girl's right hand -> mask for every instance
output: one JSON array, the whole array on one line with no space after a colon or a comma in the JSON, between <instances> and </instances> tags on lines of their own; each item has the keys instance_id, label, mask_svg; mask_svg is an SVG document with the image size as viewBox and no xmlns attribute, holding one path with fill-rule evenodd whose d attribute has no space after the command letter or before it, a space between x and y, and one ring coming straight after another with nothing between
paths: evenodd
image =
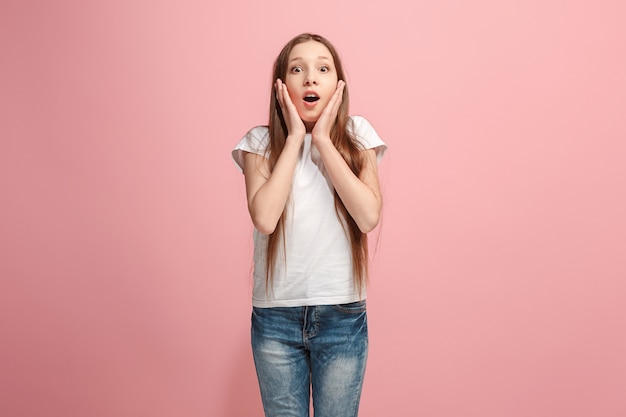
<instances>
[{"instance_id":1,"label":"girl's right hand","mask_svg":"<svg viewBox=\"0 0 626 417\"><path fill-rule=\"evenodd\" d=\"M278 78L275 86L277 99L281 108L288 132L288 136L291 136L304 138L306 131L304 123L300 117L295 106L291 100L286 85Z\"/></svg>"}]
</instances>

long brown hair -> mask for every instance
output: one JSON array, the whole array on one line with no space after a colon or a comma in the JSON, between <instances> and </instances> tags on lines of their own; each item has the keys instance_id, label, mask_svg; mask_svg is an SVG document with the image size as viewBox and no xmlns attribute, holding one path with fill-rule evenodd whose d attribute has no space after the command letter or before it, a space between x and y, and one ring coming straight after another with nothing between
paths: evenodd
<instances>
[{"instance_id":1,"label":"long brown hair","mask_svg":"<svg viewBox=\"0 0 626 417\"><path fill-rule=\"evenodd\" d=\"M284 46L274 63L270 101L269 122L269 143L266 151L271 172L274 168L280 154L283 150L288 133L281 109L276 96L275 82L278 78L285 80L288 68L288 59L292 49L297 45L309 41L316 41L327 47L331 54L336 68L338 80L345 80L345 73L339 56L336 50L329 41L320 35L305 33L295 37ZM351 120L349 116L349 99L347 83L343 91L343 96L336 120L331 130L331 140L355 175L359 176L365 162L361 147L352 131ZM368 255L367 234L362 232L335 191L334 195L335 209L350 242L351 248L353 276L355 289L361 294L367 280L368 272ZM272 282L272 275L276 265L276 255L279 245L280 239L284 239L284 231L286 214L284 210L273 233L268 236L267 247L266 280L266 288L270 289Z\"/></svg>"}]
</instances>

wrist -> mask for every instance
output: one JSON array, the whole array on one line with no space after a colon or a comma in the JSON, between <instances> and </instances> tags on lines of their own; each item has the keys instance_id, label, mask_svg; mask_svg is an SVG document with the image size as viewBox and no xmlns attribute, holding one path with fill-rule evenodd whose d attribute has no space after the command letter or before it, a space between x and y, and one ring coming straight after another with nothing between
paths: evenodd
<instances>
[{"instance_id":1,"label":"wrist","mask_svg":"<svg viewBox=\"0 0 626 417\"><path fill-rule=\"evenodd\" d=\"M286 138L285 146L288 146L288 144L293 144L293 143L301 145L304 141L305 133L299 134L301 133L290 133Z\"/></svg>"},{"instance_id":2,"label":"wrist","mask_svg":"<svg viewBox=\"0 0 626 417\"><path fill-rule=\"evenodd\" d=\"M312 142L317 143L315 144L320 145L326 143L332 144L332 141L329 135L325 134L319 135L314 134L316 133L312 133Z\"/></svg>"}]
</instances>

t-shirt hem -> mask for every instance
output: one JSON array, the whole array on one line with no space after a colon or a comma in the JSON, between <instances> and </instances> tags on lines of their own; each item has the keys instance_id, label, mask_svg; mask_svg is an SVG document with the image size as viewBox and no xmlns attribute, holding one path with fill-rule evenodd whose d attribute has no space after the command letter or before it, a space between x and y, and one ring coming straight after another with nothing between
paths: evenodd
<instances>
[{"instance_id":1,"label":"t-shirt hem","mask_svg":"<svg viewBox=\"0 0 626 417\"><path fill-rule=\"evenodd\" d=\"M320 305L333 305L350 303L365 300L366 298L364 293L362 297L355 295L336 297L323 297L303 299L285 300L273 300L269 301L265 300L257 300L253 299L252 302L253 307L260 308L287 307L296 307Z\"/></svg>"}]
</instances>

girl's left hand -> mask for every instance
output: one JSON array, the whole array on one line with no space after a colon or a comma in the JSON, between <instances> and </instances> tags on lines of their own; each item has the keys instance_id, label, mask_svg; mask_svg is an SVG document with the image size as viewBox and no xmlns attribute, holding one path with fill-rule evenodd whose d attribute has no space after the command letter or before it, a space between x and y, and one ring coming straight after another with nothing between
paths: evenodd
<instances>
[{"instance_id":1,"label":"girl's left hand","mask_svg":"<svg viewBox=\"0 0 626 417\"><path fill-rule=\"evenodd\" d=\"M335 92L320 115L311 133L313 141L323 140L326 139L330 140L330 133L336 119L340 105L342 104L343 92L345 85L345 81L339 79Z\"/></svg>"}]
</instances>

